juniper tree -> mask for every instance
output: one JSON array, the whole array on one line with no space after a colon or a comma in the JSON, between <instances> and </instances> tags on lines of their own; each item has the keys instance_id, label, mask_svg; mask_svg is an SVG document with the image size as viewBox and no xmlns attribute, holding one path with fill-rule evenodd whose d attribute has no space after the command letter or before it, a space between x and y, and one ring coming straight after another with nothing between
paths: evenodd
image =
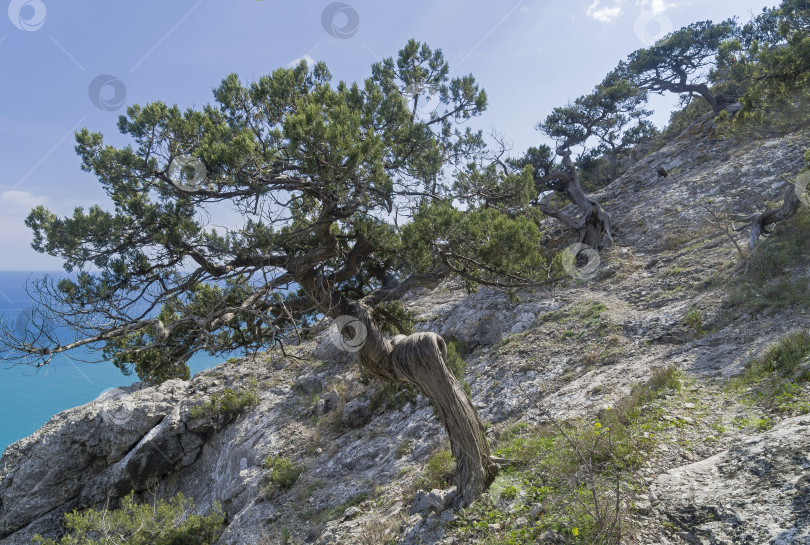
<instances>
[{"instance_id":1,"label":"juniper tree","mask_svg":"<svg viewBox=\"0 0 810 545\"><path fill-rule=\"evenodd\" d=\"M718 113L737 100L737 96L715 93L709 86L708 77L721 44L734 36L736 29L735 21L731 19L715 24L710 21L697 22L673 32L651 47L637 50L630 55L626 62L622 61L616 70L617 76L628 80L640 89L659 94L670 92L690 97L701 96L711 107L714 113Z\"/></svg>"},{"instance_id":2,"label":"juniper tree","mask_svg":"<svg viewBox=\"0 0 810 545\"><path fill-rule=\"evenodd\" d=\"M371 76L361 83L333 83L325 64L279 69L248 84L231 74L214 90L214 102L199 109L184 109L158 102L128 107L117 128L132 142L122 148L106 144L101 134L84 129L75 135L82 168L96 176L113 202L109 210L97 205L62 219L40 205L27 217L37 251L61 258L73 278L39 285L39 311L75 333L68 342L47 334L20 337L8 326L3 336L7 356L32 365L46 365L54 355L85 347L98 348L117 365L151 381L188 376L186 361L194 352L226 353L239 349L264 350L319 316L338 318L348 338L364 337L357 349L364 370L380 380L416 384L432 402L448 432L457 466L457 491L451 505L467 505L490 484L498 472L474 406L445 364L447 347L435 332L385 337L373 309L397 300L417 285L431 288L450 275L459 275L469 283L509 287L524 285L546 265L538 252L541 234L534 220L479 206L456 209L451 173L483 150L483 136L462 124L486 110L487 97L472 75L452 77L442 52L411 40L397 56L372 65ZM213 229L209 214L219 205L236 213L239 225Z\"/></svg>"},{"instance_id":3,"label":"juniper tree","mask_svg":"<svg viewBox=\"0 0 810 545\"><path fill-rule=\"evenodd\" d=\"M556 153L561 159L561 165L537 180L539 184L548 184L561 193L580 210L581 216L576 218L543 202L537 202L536 206L545 214L555 218L568 227L577 231L581 242L596 250L612 245L611 216L592 198L585 194L581 186L578 160L571 159L575 147L587 147L589 140L597 139L599 146L605 146L614 153L613 163L616 155L644 135L644 131L627 133L625 128L631 120L640 120L650 113L640 107L646 98L644 93L627 81L610 74L592 93L579 97L567 106L554 108L544 121L536 125L538 129L557 142Z\"/></svg>"}]
</instances>

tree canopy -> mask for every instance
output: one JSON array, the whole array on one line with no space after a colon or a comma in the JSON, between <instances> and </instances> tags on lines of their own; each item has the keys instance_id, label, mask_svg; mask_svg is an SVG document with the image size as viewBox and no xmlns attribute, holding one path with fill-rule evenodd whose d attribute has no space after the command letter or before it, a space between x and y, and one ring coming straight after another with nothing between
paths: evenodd
<instances>
[{"instance_id":1,"label":"tree canopy","mask_svg":"<svg viewBox=\"0 0 810 545\"><path fill-rule=\"evenodd\" d=\"M736 30L736 23L731 19L716 24L708 21L695 22L670 34L652 46L635 51L617 67L617 76L628 80L641 89L660 94L668 92L691 96L699 95L704 98L716 114L735 101L737 97L719 94L712 91L708 83L709 72L719 48L722 43L733 36Z\"/></svg>"},{"instance_id":2,"label":"tree canopy","mask_svg":"<svg viewBox=\"0 0 810 545\"><path fill-rule=\"evenodd\" d=\"M483 135L462 125L485 110L488 99L471 74L452 78L442 52L411 40L396 56L375 64L364 83L333 83L324 63L284 68L246 84L232 73L214 91L215 103L187 111L161 102L130 106L117 127L132 143L121 147L108 145L101 134L84 129L75 135L83 169L96 175L112 202L111 210L97 205L62 219L40 205L25 221L34 232L34 249L60 258L75 277L38 286L39 312L53 317L76 336L66 343L43 330L39 336L21 338L6 324L6 358L35 365L47 364L54 355L83 346L99 348L120 367L152 382L188 376L187 359L197 351L263 350L293 337L315 317L351 317L346 335L365 334L359 355L365 370L377 379L417 384L433 402L448 430L458 466L459 502L470 502L495 476L481 423L461 386L445 367L446 345L437 334L421 334L388 338L382 332L372 309L398 299L415 286L434 286L452 273L469 282L514 287L530 284L545 273L537 221L469 201L464 209L456 207L453 173L468 167L483 152ZM213 207L223 205L236 214L241 223L221 230L210 226ZM528 188L516 197L527 204L533 193ZM517 176L517 181L531 189L532 176Z\"/></svg>"}]
</instances>

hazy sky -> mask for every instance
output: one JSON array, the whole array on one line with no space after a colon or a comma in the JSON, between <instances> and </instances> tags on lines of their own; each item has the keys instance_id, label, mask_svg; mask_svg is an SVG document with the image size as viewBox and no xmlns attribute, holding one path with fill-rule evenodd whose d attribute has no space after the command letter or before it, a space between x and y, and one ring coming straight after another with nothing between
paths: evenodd
<instances>
[{"instance_id":1,"label":"hazy sky","mask_svg":"<svg viewBox=\"0 0 810 545\"><path fill-rule=\"evenodd\" d=\"M473 73L488 93L490 107L476 126L489 130L493 127L514 144L515 154L542 141L533 125L555 107L590 90L618 61L634 50L651 44L665 32L702 19L720 20L735 15L744 20L777 0L555 0L443 0L399 2L363 0L346 1L198 0L83 1L9 0L8 15L0 17L0 270L60 270L59 260L38 254L30 248L31 234L22 222L32 206L43 203L60 215L70 214L74 207L107 202L95 177L80 171L72 133L83 126L103 133L109 143L125 143L114 126L125 105L160 100L186 107L203 105L211 100L211 90L227 73L236 72L244 79L255 78L303 57L326 61L335 79L360 81L369 75L372 62L395 54L412 37L443 50L453 73ZM655 123L662 126L677 98L670 96L653 101Z\"/></svg>"}]
</instances>

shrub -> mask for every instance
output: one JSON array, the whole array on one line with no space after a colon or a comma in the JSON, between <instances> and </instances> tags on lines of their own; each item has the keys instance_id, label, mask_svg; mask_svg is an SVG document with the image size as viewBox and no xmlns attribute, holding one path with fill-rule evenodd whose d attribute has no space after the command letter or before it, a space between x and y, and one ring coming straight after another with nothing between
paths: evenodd
<instances>
[{"instance_id":1,"label":"shrub","mask_svg":"<svg viewBox=\"0 0 810 545\"><path fill-rule=\"evenodd\" d=\"M748 363L744 373L730 382L731 387L753 385L753 394L758 401L773 409L788 410L804 404L796 402L801 396L801 389L798 385L810 381L810 368L808 360L810 356L810 331L802 330L785 337L768 347L762 355Z\"/></svg>"},{"instance_id":2,"label":"shrub","mask_svg":"<svg viewBox=\"0 0 810 545\"><path fill-rule=\"evenodd\" d=\"M703 322L701 314L698 310L693 308L686 313L684 317L684 323L696 333L694 334L701 335L703 332Z\"/></svg>"},{"instance_id":3,"label":"shrub","mask_svg":"<svg viewBox=\"0 0 810 545\"><path fill-rule=\"evenodd\" d=\"M416 483L418 488L428 490L446 488L450 483L455 473L456 465L451 453L450 449L443 449L436 452L429 457L424 471L422 475Z\"/></svg>"},{"instance_id":4,"label":"shrub","mask_svg":"<svg viewBox=\"0 0 810 545\"><path fill-rule=\"evenodd\" d=\"M218 503L212 511L205 515L194 514L194 501L179 494L168 501L158 500L152 504L140 504L135 501L134 494L130 494L122 499L120 508L112 510L106 508L101 510L89 509L82 512L74 511L65 515L64 522L67 534L58 541L35 536L33 543L40 545L210 545L217 541L221 533L225 518Z\"/></svg>"},{"instance_id":5,"label":"shrub","mask_svg":"<svg viewBox=\"0 0 810 545\"><path fill-rule=\"evenodd\" d=\"M211 416L224 415L226 418L235 416L252 406L258 404L259 400L256 394L252 391L237 391L227 387L221 394L215 393L210 395L208 401L202 404L191 407L188 414L193 418L200 418Z\"/></svg>"},{"instance_id":6,"label":"shrub","mask_svg":"<svg viewBox=\"0 0 810 545\"><path fill-rule=\"evenodd\" d=\"M303 468L294 462L287 458L278 456L271 456L265 460L263 467L271 472L268 478L269 482L280 490L288 490L293 486L303 472Z\"/></svg>"},{"instance_id":7,"label":"shrub","mask_svg":"<svg viewBox=\"0 0 810 545\"><path fill-rule=\"evenodd\" d=\"M760 242L750 261L744 281L735 285L734 290L730 298L731 304L744 307L754 311L792 306L797 304L804 305L810 304L810 278L798 272L810 263L810 239L807 235L810 230L810 210L802 206L793 217L778 225L772 236Z\"/></svg>"}]
</instances>

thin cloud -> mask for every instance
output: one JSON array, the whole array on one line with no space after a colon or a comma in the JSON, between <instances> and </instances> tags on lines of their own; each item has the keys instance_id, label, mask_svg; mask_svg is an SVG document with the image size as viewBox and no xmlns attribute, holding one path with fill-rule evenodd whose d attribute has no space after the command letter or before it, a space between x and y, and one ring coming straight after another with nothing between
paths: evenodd
<instances>
[{"instance_id":1,"label":"thin cloud","mask_svg":"<svg viewBox=\"0 0 810 545\"><path fill-rule=\"evenodd\" d=\"M621 2L617 2L611 6L600 6L600 0L594 0L592 4L586 9L586 15L595 20L605 23L613 22L622 12Z\"/></svg>"},{"instance_id":2,"label":"thin cloud","mask_svg":"<svg viewBox=\"0 0 810 545\"><path fill-rule=\"evenodd\" d=\"M644 11L649 13L652 15L658 15L663 13L669 9L678 5L674 3L669 3L664 0L637 0L636 5Z\"/></svg>"},{"instance_id":3,"label":"thin cloud","mask_svg":"<svg viewBox=\"0 0 810 545\"><path fill-rule=\"evenodd\" d=\"M313 67L317 62L309 55L304 55L296 59L286 65L290 68L297 66L302 60L306 61L309 68Z\"/></svg>"}]
</instances>

